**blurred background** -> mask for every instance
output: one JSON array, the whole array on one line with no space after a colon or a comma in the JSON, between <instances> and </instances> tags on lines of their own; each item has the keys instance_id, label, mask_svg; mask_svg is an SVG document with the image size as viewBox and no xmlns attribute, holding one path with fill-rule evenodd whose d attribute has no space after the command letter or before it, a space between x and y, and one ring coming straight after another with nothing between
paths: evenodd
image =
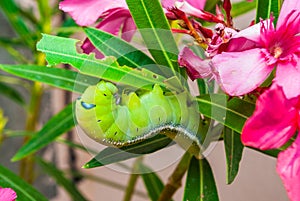
<instances>
[{"instance_id":1,"label":"blurred background","mask_svg":"<svg viewBox=\"0 0 300 201\"><path fill-rule=\"evenodd\" d=\"M238 175L232 185L226 185L226 166L224 148L222 143L217 143L208 158L213 170L217 184L219 195L221 201L287 201L288 199L282 184L275 170L276 166L276 159L246 148L244 151ZM83 179L74 177L73 179L74 185L78 185L81 192L91 201L112 200L110 201L122 200L129 177L127 173L118 172L114 168L104 167L94 169L82 170L81 166L93 157L88 153L75 151L60 143L54 143L37 153L52 162L58 167L63 170L79 170L89 175ZM72 95L60 90L47 87L43 96L40 114L39 126L43 125L52 115L60 111L65 105L65 103L72 100ZM37 167L34 186L52 201L71 201L65 190L59 187L52 178L47 176L42 170ZM26 115L24 111L20 106L9 99L0 95L0 106L4 112L4 116L8 118L7 129L18 130L24 129ZM22 144L22 138L9 138L0 145L0 163L18 174L19 162L10 163L10 160ZM16 35L9 23L2 10L0 10L0 37L12 37ZM148 201L143 182L139 179L133 201ZM236 27L241 28L246 27L255 16L254 11L243 16L234 19ZM0 63L5 64L12 64L16 63L14 59L0 43ZM176 162L163 168L157 172L165 183L176 166ZM29 94L24 88L8 83L8 85L17 90L24 97L25 101L29 102ZM63 137L70 139L75 142L82 143L76 129L72 133ZM28 49L20 47L20 51L25 58L32 58L32 53ZM29 0L18 2L25 7L34 7L36 2ZM53 21L54 24L60 24L63 19L62 14L57 11L58 15ZM175 195L174 200L182 200L183 189L180 189ZM0 71L0 81L7 75ZM151 164L155 167L161 165L157 164ZM76 38L85 38L80 35Z\"/></svg>"}]
</instances>

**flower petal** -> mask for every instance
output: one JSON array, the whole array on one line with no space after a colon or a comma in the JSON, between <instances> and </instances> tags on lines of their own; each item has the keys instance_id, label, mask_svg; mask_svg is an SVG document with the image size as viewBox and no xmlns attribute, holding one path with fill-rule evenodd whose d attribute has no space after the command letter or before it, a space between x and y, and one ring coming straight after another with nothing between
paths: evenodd
<instances>
[{"instance_id":1,"label":"flower petal","mask_svg":"<svg viewBox=\"0 0 300 201\"><path fill-rule=\"evenodd\" d=\"M175 6L175 2L178 0L161 0L162 7L167 9L171 8Z\"/></svg>"},{"instance_id":2,"label":"flower petal","mask_svg":"<svg viewBox=\"0 0 300 201\"><path fill-rule=\"evenodd\" d=\"M189 76L192 80L194 80L198 78L206 78L211 76L212 75L211 68L209 64L210 61L208 60L204 60L194 54L189 48L186 47L180 52L178 60L179 64L179 65L187 68L187 72Z\"/></svg>"},{"instance_id":3,"label":"flower petal","mask_svg":"<svg viewBox=\"0 0 300 201\"><path fill-rule=\"evenodd\" d=\"M254 114L247 120L243 129L241 137L242 141L245 145L250 146L264 150L269 149L278 148L285 144L290 138L294 135L297 128L297 111L294 107L294 101L287 100L283 93L282 88L276 85L274 85L268 90L260 96L256 103L256 108Z\"/></svg>"},{"instance_id":4,"label":"flower petal","mask_svg":"<svg viewBox=\"0 0 300 201\"><path fill-rule=\"evenodd\" d=\"M284 151L281 152L278 156L277 167L277 171L283 181L285 187L287 191L289 197L291 201L299 201L300 199L300 134L297 135L299 135L294 143L288 148Z\"/></svg>"},{"instance_id":5,"label":"flower petal","mask_svg":"<svg viewBox=\"0 0 300 201\"><path fill-rule=\"evenodd\" d=\"M194 7L200 10L203 10L206 2L206 0L186 0L186 2L187 2Z\"/></svg>"},{"instance_id":6,"label":"flower petal","mask_svg":"<svg viewBox=\"0 0 300 201\"><path fill-rule=\"evenodd\" d=\"M261 46L261 40L262 36L261 33L262 27L273 30L274 28L274 24L273 26L272 20L265 20L261 22L251 26L238 32L232 36L229 42L228 47L226 51L235 52L239 51L243 51Z\"/></svg>"},{"instance_id":7,"label":"flower petal","mask_svg":"<svg viewBox=\"0 0 300 201\"><path fill-rule=\"evenodd\" d=\"M95 27L103 31L116 35L118 35L123 24L129 18L131 18L131 16L128 9L119 8L111 11L111 12Z\"/></svg>"},{"instance_id":8,"label":"flower petal","mask_svg":"<svg viewBox=\"0 0 300 201\"><path fill-rule=\"evenodd\" d=\"M10 188L1 188L0 186L0 200L3 201L15 201L15 200L17 197L17 195L15 191Z\"/></svg>"},{"instance_id":9,"label":"flower petal","mask_svg":"<svg viewBox=\"0 0 300 201\"><path fill-rule=\"evenodd\" d=\"M95 48L95 47L88 38L86 38L82 46L81 47L84 53L88 54L93 53L95 53L96 58L100 59L104 58L104 55Z\"/></svg>"},{"instance_id":10,"label":"flower petal","mask_svg":"<svg viewBox=\"0 0 300 201\"><path fill-rule=\"evenodd\" d=\"M59 3L59 9L63 10L64 12L68 12L76 22L79 25L83 26L87 26L92 24L95 23L98 18L107 11L111 9L118 8L127 8L127 6L125 0L100 0L102 1L96 0L65 0Z\"/></svg>"},{"instance_id":11,"label":"flower petal","mask_svg":"<svg viewBox=\"0 0 300 201\"><path fill-rule=\"evenodd\" d=\"M268 76L272 70L273 67L267 66L264 58L261 53L260 49L256 48L257 49L252 49L241 52L224 52L220 54L213 57L212 62L213 72L216 79L226 93L232 96L236 96L243 95L250 92L258 87Z\"/></svg>"},{"instance_id":12,"label":"flower petal","mask_svg":"<svg viewBox=\"0 0 300 201\"><path fill-rule=\"evenodd\" d=\"M132 38L135 32L136 28L136 26L132 18L133 17L128 17L124 23L124 25L122 31L122 39L123 39L129 42Z\"/></svg>"},{"instance_id":13,"label":"flower petal","mask_svg":"<svg viewBox=\"0 0 300 201\"><path fill-rule=\"evenodd\" d=\"M95 27L101 30L112 34L117 35L119 34L121 27L122 29L122 38L127 41L131 40L134 33L135 33L136 27L128 9L119 8L117 9L110 10L110 13ZM89 54L89 53L93 52L95 53L97 58L101 58L105 57L93 46L89 39L86 39L81 47L85 53Z\"/></svg>"},{"instance_id":14,"label":"flower petal","mask_svg":"<svg viewBox=\"0 0 300 201\"><path fill-rule=\"evenodd\" d=\"M294 59L299 62L298 63L292 62L279 63L277 67L275 81L280 87L281 85L285 94L288 99L296 97L300 95L300 65L299 58Z\"/></svg>"},{"instance_id":15,"label":"flower petal","mask_svg":"<svg viewBox=\"0 0 300 201\"><path fill-rule=\"evenodd\" d=\"M174 7L176 2L186 2L195 8L201 10L199 9L203 10L206 2L206 0L161 0L161 3L163 7L167 9L170 8Z\"/></svg>"},{"instance_id":16,"label":"flower petal","mask_svg":"<svg viewBox=\"0 0 300 201\"><path fill-rule=\"evenodd\" d=\"M285 0L283 3L283 4L281 8L280 14L278 18L277 25L277 27L281 27L282 26L286 23L287 19L286 18L290 13L293 9L294 10L300 11L300 1L298 0L297 1L293 0Z\"/></svg>"}]
</instances>

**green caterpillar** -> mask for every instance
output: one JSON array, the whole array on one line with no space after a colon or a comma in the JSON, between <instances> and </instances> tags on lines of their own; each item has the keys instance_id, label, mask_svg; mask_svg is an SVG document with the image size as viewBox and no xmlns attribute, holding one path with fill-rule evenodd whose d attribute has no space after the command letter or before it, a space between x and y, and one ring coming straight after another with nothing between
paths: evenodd
<instances>
[{"instance_id":1,"label":"green caterpillar","mask_svg":"<svg viewBox=\"0 0 300 201\"><path fill-rule=\"evenodd\" d=\"M165 134L178 141L181 141L181 146L188 148L191 143L197 146L195 147L200 147L200 140L197 134L199 123L199 114L197 105L187 91L175 94L168 92L164 93L162 89L159 85L154 85L152 91L131 92L127 93L124 89L121 94L118 94L118 88L110 82L100 81L97 85L89 86L82 95L76 102L76 118L78 123L87 135L100 143L119 147L133 144L153 136L159 133Z\"/></svg>"}]
</instances>

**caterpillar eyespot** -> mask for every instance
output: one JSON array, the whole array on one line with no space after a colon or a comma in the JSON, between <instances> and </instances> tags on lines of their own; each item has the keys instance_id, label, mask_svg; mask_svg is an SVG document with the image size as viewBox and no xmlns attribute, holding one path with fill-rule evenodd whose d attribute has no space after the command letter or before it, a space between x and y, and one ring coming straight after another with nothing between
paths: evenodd
<instances>
[{"instance_id":1,"label":"caterpillar eyespot","mask_svg":"<svg viewBox=\"0 0 300 201\"><path fill-rule=\"evenodd\" d=\"M196 154L199 155L201 145L199 137L197 134L199 123L199 114L197 105L187 91L174 94L170 92L164 92L159 85L154 85L152 91L134 92L125 89L120 93L118 93L118 88L110 82L100 81L97 85L89 86L82 95L81 97L76 100L76 105L75 109L77 121L79 125L88 136L100 143L120 147L130 145L144 140L150 138L159 133L166 135L181 142L181 146L188 148L192 143L196 148Z\"/></svg>"}]
</instances>

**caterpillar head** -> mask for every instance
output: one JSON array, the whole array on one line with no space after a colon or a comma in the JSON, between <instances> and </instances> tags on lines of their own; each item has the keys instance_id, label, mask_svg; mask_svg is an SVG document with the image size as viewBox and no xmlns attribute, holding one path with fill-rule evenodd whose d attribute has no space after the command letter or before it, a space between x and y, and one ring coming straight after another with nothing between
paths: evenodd
<instances>
[{"instance_id":1,"label":"caterpillar head","mask_svg":"<svg viewBox=\"0 0 300 201\"><path fill-rule=\"evenodd\" d=\"M102 105L107 105L107 104L113 97L118 91L117 87L111 83L110 82L100 81L97 85L89 86L82 95L80 99L80 101L87 104Z\"/></svg>"},{"instance_id":2,"label":"caterpillar head","mask_svg":"<svg viewBox=\"0 0 300 201\"><path fill-rule=\"evenodd\" d=\"M116 94L118 90L114 84L104 81L100 81L97 85L89 86L85 91L80 98L77 99L75 108L76 119L81 128L86 132L89 136L97 141L101 140L103 138L103 134L111 122L113 122L112 111L115 106L115 99L114 95ZM100 123L104 118L107 121L102 121L105 123Z\"/></svg>"}]
</instances>

